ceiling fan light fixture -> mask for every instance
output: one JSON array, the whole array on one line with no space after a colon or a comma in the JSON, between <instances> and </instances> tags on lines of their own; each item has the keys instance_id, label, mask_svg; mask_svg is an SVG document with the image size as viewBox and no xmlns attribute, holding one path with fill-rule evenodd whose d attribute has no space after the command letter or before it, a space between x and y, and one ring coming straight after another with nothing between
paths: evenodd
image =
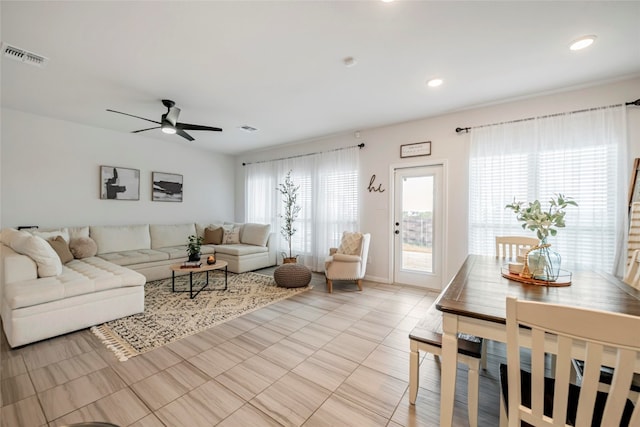
<instances>
[{"instance_id":1,"label":"ceiling fan light fixture","mask_svg":"<svg viewBox=\"0 0 640 427\"><path fill-rule=\"evenodd\" d=\"M163 123L161 127L162 132L168 134L175 134L176 132L176 130L174 126L173 126L169 123Z\"/></svg>"},{"instance_id":2,"label":"ceiling fan light fixture","mask_svg":"<svg viewBox=\"0 0 640 427\"><path fill-rule=\"evenodd\" d=\"M594 35L588 35L579 38L571 42L570 46L570 50L575 51L583 49L592 45L597 37Z\"/></svg>"}]
</instances>

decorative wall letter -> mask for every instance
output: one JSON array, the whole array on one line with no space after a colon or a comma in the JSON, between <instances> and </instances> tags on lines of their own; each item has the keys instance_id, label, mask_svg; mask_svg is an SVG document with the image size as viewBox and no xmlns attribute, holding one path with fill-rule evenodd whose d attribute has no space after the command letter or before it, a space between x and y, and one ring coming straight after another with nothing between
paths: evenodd
<instances>
[{"instance_id":1,"label":"decorative wall letter","mask_svg":"<svg viewBox=\"0 0 640 427\"><path fill-rule=\"evenodd\" d=\"M368 188L369 192L379 192L381 193L385 191L386 190L382 189L382 184L379 184L377 188L375 186L374 188L376 175L374 173L371 177L370 182Z\"/></svg>"}]
</instances>

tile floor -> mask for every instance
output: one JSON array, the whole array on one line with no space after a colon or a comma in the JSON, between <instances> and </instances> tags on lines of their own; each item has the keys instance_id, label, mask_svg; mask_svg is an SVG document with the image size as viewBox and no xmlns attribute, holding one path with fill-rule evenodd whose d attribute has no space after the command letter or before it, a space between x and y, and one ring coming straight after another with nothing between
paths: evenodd
<instances>
[{"instance_id":1,"label":"tile floor","mask_svg":"<svg viewBox=\"0 0 640 427\"><path fill-rule=\"evenodd\" d=\"M314 274L314 289L124 362L119 362L88 329L11 350L2 335L1 350L1 402L0 425L5 427L58 426L92 420L108 421L119 426L153 427L204 426L437 426L439 421L439 385L438 366L432 355L421 354L420 388L416 406L410 405L408 399L409 332L438 295L418 288L365 282L362 293L353 284L336 282L333 295L325 293L324 276ZM504 353L489 346L489 370L481 374L479 426L498 426L497 363ZM454 425L466 426L466 374L461 364L458 379Z\"/></svg>"}]
</instances>

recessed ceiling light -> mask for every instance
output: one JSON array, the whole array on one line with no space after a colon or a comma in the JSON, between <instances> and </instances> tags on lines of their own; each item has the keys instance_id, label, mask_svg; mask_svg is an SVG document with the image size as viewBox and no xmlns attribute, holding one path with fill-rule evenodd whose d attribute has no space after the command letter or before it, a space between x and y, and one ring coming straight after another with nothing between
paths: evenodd
<instances>
[{"instance_id":1,"label":"recessed ceiling light","mask_svg":"<svg viewBox=\"0 0 640 427\"><path fill-rule=\"evenodd\" d=\"M443 82L443 80L438 78L435 78L428 81L427 84L430 87L436 87L440 86Z\"/></svg>"},{"instance_id":2,"label":"recessed ceiling light","mask_svg":"<svg viewBox=\"0 0 640 427\"><path fill-rule=\"evenodd\" d=\"M593 44L597 36L593 35L588 35L575 40L570 44L570 50L574 51L583 49Z\"/></svg>"},{"instance_id":3,"label":"recessed ceiling light","mask_svg":"<svg viewBox=\"0 0 640 427\"><path fill-rule=\"evenodd\" d=\"M393 0L382 0L382 2L389 3L395 1Z\"/></svg>"},{"instance_id":4,"label":"recessed ceiling light","mask_svg":"<svg viewBox=\"0 0 640 427\"><path fill-rule=\"evenodd\" d=\"M352 67L356 65L357 63L357 61L352 57L347 57L343 59L343 63L344 63L346 67Z\"/></svg>"}]
</instances>

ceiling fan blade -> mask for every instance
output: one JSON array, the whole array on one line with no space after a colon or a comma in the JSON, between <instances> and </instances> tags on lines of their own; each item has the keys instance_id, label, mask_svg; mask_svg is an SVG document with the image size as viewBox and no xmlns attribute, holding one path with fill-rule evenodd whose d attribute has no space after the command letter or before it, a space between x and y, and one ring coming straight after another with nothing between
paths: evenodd
<instances>
[{"instance_id":1,"label":"ceiling fan blade","mask_svg":"<svg viewBox=\"0 0 640 427\"><path fill-rule=\"evenodd\" d=\"M133 131L130 133L137 133L146 131L154 129L159 129L160 127L161 126L157 126L155 127L154 127L143 129Z\"/></svg>"},{"instance_id":2,"label":"ceiling fan blade","mask_svg":"<svg viewBox=\"0 0 640 427\"><path fill-rule=\"evenodd\" d=\"M176 126L177 120L181 110L177 107L171 107L167 113L166 112L165 119L167 120L174 126Z\"/></svg>"},{"instance_id":3,"label":"ceiling fan blade","mask_svg":"<svg viewBox=\"0 0 640 427\"><path fill-rule=\"evenodd\" d=\"M192 137L182 129L180 128L176 128L176 133L182 137L190 141L194 141L194 138Z\"/></svg>"},{"instance_id":4,"label":"ceiling fan blade","mask_svg":"<svg viewBox=\"0 0 640 427\"><path fill-rule=\"evenodd\" d=\"M175 127L179 129L190 130L212 131L222 131L222 129L217 127L214 127L199 125L183 123L176 123Z\"/></svg>"},{"instance_id":5,"label":"ceiling fan blade","mask_svg":"<svg viewBox=\"0 0 640 427\"><path fill-rule=\"evenodd\" d=\"M151 122L158 124L162 124L160 122L142 117L126 113L114 110L108 109L106 109L106 111L120 114L136 118Z\"/></svg>"}]
</instances>

